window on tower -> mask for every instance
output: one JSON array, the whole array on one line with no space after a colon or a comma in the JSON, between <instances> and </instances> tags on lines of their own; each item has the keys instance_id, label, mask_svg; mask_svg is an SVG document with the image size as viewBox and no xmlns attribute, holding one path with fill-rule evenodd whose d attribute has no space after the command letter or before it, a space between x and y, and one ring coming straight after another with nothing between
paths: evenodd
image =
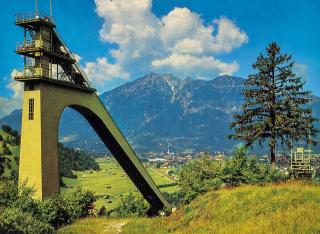
<instances>
[{"instance_id":1,"label":"window on tower","mask_svg":"<svg viewBox=\"0 0 320 234\"><path fill-rule=\"evenodd\" d=\"M32 98L30 99L29 100L29 120L33 120L34 118L34 99Z\"/></svg>"}]
</instances>

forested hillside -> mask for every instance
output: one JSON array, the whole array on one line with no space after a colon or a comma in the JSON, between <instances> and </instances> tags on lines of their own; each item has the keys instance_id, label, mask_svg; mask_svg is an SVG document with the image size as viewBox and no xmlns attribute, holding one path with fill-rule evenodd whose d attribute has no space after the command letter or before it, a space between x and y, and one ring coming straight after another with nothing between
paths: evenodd
<instances>
[{"instance_id":1,"label":"forested hillside","mask_svg":"<svg viewBox=\"0 0 320 234\"><path fill-rule=\"evenodd\" d=\"M67 147L62 144L59 144L59 150L60 158L59 163L60 175L66 177L71 178L75 178L77 177L72 171L96 170L100 169L98 164L89 154L85 153L82 151L72 149Z\"/></svg>"},{"instance_id":2,"label":"forested hillside","mask_svg":"<svg viewBox=\"0 0 320 234\"><path fill-rule=\"evenodd\" d=\"M17 131L12 129L10 126L2 125L0 132L0 177L3 176L7 178L16 179L18 174L19 155L20 141L20 137ZM99 170L99 166L94 159L90 155L79 150L72 149L67 147L62 144L59 144L59 164L60 176L72 178L76 178L76 175L71 171L94 170Z\"/></svg>"}]
</instances>

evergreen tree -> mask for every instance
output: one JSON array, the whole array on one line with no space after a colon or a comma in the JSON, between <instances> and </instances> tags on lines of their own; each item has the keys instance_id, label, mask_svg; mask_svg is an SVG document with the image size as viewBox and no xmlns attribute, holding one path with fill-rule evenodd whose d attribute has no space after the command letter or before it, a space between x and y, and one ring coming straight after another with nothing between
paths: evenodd
<instances>
[{"instance_id":1,"label":"evergreen tree","mask_svg":"<svg viewBox=\"0 0 320 234\"><path fill-rule=\"evenodd\" d=\"M314 139L318 131L313 124L317 120L312 117L312 109L306 106L312 101L310 96L311 92L303 90L304 83L293 71L294 64L291 55L280 53L280 47L273 41L266 49L266 55L260 54L253 66L258 72L249 76L245 83L245 87L243 93L245 100L242 109L242 113L234 116L235 120L230 126L236 132L228 137L230 138L245 141L247 146L252 146L253 142L258 142L261 146L267 140L269 145L271 162L273 169L275 166L275 148L278 142L283 147L292 147L292 142L305 141L309 144L311 143L316 144Z\"/></svg>"}]
</instances>

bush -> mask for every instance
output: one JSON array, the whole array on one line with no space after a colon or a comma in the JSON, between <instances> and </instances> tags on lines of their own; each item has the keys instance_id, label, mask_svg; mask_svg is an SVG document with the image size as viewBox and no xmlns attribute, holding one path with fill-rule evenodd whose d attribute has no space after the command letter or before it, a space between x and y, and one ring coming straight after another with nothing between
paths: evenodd
<instances>
[{"instance_id":1,"label":"bush","mask_svg":"<svg viewBox=\"0 0 320 234\"><path fill-rule=\"evenodd\" d=\"M12 169L10 172L9 180L11 180L17 182L18 180L19 173L17 169Z\"/></svg>"},{"instance_id":2,"label":"bush","mask_svg":"<svg viewBox=\"0 0 320 234\"><path fill-rule=\"evenodd\" d=\"M194 199L199 193L207 192L208 190L213 189L220 188L222 183L221 177L222 167L222 162L213 160L207 156L205 156L198 159L193 160L189 162L182 166L178 174L179 178L177 182L181 189L183 196L182 202L187 203Z\"/></svg>"},{"instance_id":3,"label":"bush","mask_svg":"<svg viewBox=\"0 0 320 234\"><path fill-rule=\"evenodd\" d=\"M92 192L82 190L78 189L68 196L57 195L47 198L42 201L37 201L32 198L34 190L25 186L25 183L20 186L19 189L15 182L11 181L0 181L0 213L3 214L3 213L11 215L16 218L25 219L16 221L11 217L1 216L0 223L0 233L45 233L53 228L57 228L63 225L70 224L78 218L84 217L88 215L88 210L95 200L95 197ZM32 226L37 227L39 231L33 231Z\"/></svg>"},{"instance_id":4,"label":"bush","mask_svg":"<svg viewBox=\"0 0 320 234\"><path fill-rule=\"evenodd\" d=\"M100 216L106 216L107 212L106 207L104 206L102 206L99 211L98 214Z\"/></svg>"},{"instance_id":5,"label":"bush","mask_svg":"<svg viewBox=\"0 0 320 234\"><path fill-rule=\"evenodd\" d=\"M163 196L167 199L168 202L174 206L176 206L182 203L183 201L184 203L185 198L185 194L180 190L177 191L172 193L164 192L162 192Z\"/></svg>"},{"instance_id":6,"label":"bush","mask_svg":"<svg viewBox=\"0 0 320 234\"><path fill-rule=\"evenodd\" d=\"M17 186L11 181L0 181L0 209L6 206L16 197L17 191L18 193Z\"/></svg>"},{"instance_id":7,"label":"bush","mask_svg":"<svg viewBox=\"0 0 320 234\"><path fill-rule=\"evenodd\" d=\"M51 225L55 228L59 227L63 225L71 223L71 219L70 215L66 209L65 202L61 195L56 195L54 196L53 196L43 200L39 205L41 220Z\"/></svg>"},{"instance_id":8,"label":"bush","mask_svg":"<svg viewBox=\"0 0 320 234\"><path fill-rule=\"evenodd\" d=\"M224 166L221 161L217 161L205 156L195 160L193 160L182 166L179 172L178 184L180 185L181 189L179 196L182 196L181 202L188 203L195 198L198 194L206 192L213 189L218 189L223 185L229 187L238 186L242 184L257 184L262 185L268 183L286 181L289 177L279 170L272 170L270 165L262 164L258 162L257 158L247 156L247 152L245 147L241 146L236 149L233 157L225 161ZM177 199L178 194L175 194Z\"/></svg>"},{"instance_id":9,"label":"bush","mask_svg":"<svg viewBox=\"0 0 320 234\"><path fill-rule=\"evenodd\" d=\"M18 189L14 189L16 192L16 194L14 198L15 199L10 202L11 207L18 208L25 212L27 212L36 215L39 213L38 204L38 202L37 201L33 199L34 191L34 189L29 187L28 186L27 188L25 183L21 184Z\"/></svg>"},{"instance_id":10,"label":"bush","mask_svg":"<svg viewBox=\"0 0 320 234\"><path fill-rule=\"evenodd\" d=\"M78 188L76 188L78 189L68 196L65 197L65 206L67 211L70 216L71 221L74 221L75 219L84 217L89 215L89 209L93 204L96 200L96 198L92 192L90 191L83 191L82 189Z\"/></svg>"},{"instance_id":11,"label":"bush","mask_svg":"<svg viewBox=\"0 0 320 234\"><path fill-rule=\"evenodd\" d=\"M22 233L30 234L45 233L53 233L54 229L48 224L44 222L42 222L33 217L31 213L27 213L22 210L23 209L15 208L10 208L3 210L0 214L0 233L15 233L13 234Z\"/></svg>"},{"instance_id":12,"label":"bush","mask_svg":"<svg viewBox=\"0 0 320 234\"><path fill-rule=\"evenodd\" d=\"M223 180L226 185L231 186L237 186L243 184L255 184L262 185L267 183L280 182L289 179L289 177L278 169L271 169L270 165L262 164L258 162L257 158L249 157L247 155L246 149L243 147L238 147L235 151L235 155L231 159L227 161L223 170Z\"/></svg>"},{"instance_id":13,"label":"bush","mask_svg":"<svg viewBox=\"0 0 320 234\"><path fill-rule=\"evenodd\" d=\"M119 214L120 217L134 217L145 216L147 213L150 207L148 203L141 196L135 195L131 192L122 197L120 203L115 210L115 213Z\"/></svg>"},{"instance_id":14,"label":"bush","mask_svg":"<svg viewBox=\"0 0 320 234\"><path fill-rule=\"evenodd\" d=\"M40 219L45 222L50 224L55 228L61 227L63 225L69 224L73 222L78 218L88 216L88 212L89 208L93 204L96 199L92 192L86 191L82 191L81 189L77 189L77 190L68 196L64 197L60 195L56 195L45 199L39 204L40 215Z\"/></svg>"},{"instance_id":15,"label":"bush","mask_svg":"<svg viewBox=\"0 0 320 234\"><path fill-rule=\"evenodd\" d=\"M231 159L227 160L223 169L223 181L229 186L237 186L241 184L249 183L252 180L254 180L254 177L257 173L257 165L255 159L251 159L249 160L247 156L247 152L245 147L241 146L241 147L236 148L234 155Z\"/></svg>"}]
</instances>

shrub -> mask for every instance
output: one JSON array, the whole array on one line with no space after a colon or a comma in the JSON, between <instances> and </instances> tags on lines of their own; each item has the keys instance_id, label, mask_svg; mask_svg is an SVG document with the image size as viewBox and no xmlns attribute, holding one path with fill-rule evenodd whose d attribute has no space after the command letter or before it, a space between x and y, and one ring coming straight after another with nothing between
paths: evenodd
<instances>
[{"instance_id":1,"label":"shrub","mask_svg":"<svg viewBox=\"0 0 320 234\"><path fill-rule=\"evenodd\" d=\"M71 219L70 215L67 210L65 204L66 203L63 198L63 197L59 195L57 195L44 199L41 203L40 201L39 208L40 212L41 220L51 225L55 228L59 227L65 224L71 223Z\"/></svg>"},{"instance_id":2,"label":"shrub","mask_svg":"<svg viewBox=\"0 0 320 234\"><path fill-rule=\"evenodd\" d=\"M195 198L198 194L206 192L213 189L219 189L222 185L229 186L238 186L242 184L260 184L260 185L273 182L279 182L287 180L289 177L282 172L276 169L272 170L269 165L259 163L257 158L247 156L247 151L245 147L241 146L235 149L234 156L224 162L224 166L220 161L216 161L211 158L205 156L195 160L193 160L182 166L179 172L178 184L180 185L181 189L179 196L183 195L181 201L184 203L188 203Z\"/></svg>"},{"instance_id":3,"label":"shrub","mask_svg":"<svg viewBox=\"0 0 320 234\"><path fill-rule=\"evenodd\" d=\"M37 201L32 198L34 191L33 189L26 187L24 182L19 188L14 181L0 181L0 213L12 214L16 218L26 219L25 221L15 220L10 217L1 216L0 223L0 233L5 233L9 232L16 233L44 233L52 227L57 228L63 225L72 223L75 219L87 216L89 207L95 201L95 197L92 192L82 190L78 189L68 196L55 195L51 197L47 198L42 201ZM34 231L29 228L33 226L38 227L39 232ZM18 212L20 216L16 213Z\"/></svg>"},{"instance_id":4,"label":"shrub","mask_svg":"<svg viewBox=\"0 0 320 234\"><path fill-rule=\"evenodd\" d=\"M70 216L71 221L74 221L75 219L87 216L89 213L89 209L96 200L96 198L93 193L94 192L88 191L83 191L82 189L78 188L76 188L78 189L68 196L65 197L65 206L67 211Z\"/></svg>"},{"instance_id":5,"label":"shrub","mask_svg":"<svg viewBox=\"0 0 320 234\"><path fill-rule=\"evenodd\" d=\"M147 213L150 207L148 203L141 196L135 195L134 194L130 192L121 198L120 204L116 207L115 212L119 214L120 217L134 217L145 216Z\"/></svg>"},{"instance_id":6,"label":"shrub","mask_svg":"<svg viewBox=\"0 0 320 234\"><path fill-rule=\"evenodd\" d=\"M100 216L106 216L107 212L106 207L104 206L102 206L99 211L98 214Z\"/></svg>"},{"instance_id":7,"label":"shrub","mask_svg":"<svg viewBox=\"0 0 320 234\"><path fill-rule=\"evenodd\" d=\"M18 180L19 173L17 169L12 169L10 172L9 180L11 180L17 182Z\"/></svg>"},{"instance_id":8,"label":"shrub","mask_svg":"<svg viewBox=\"0 0 320 234\"><path fill-rule=\"evenodd\" d=\"M26 183L21 183L23 184L19 186L17 190L15 188L16 194L13 200L10 202L11 206L12 207L21 209L22 211L31 213L36 215L37 214L39 213L38 206L38 202L35 200L34 200L32 196L34 195L34 189L26 186ZM13 186L15 186L15 184L16 183L12 182Z\"/></svg>"},{"instance_id":9,"label":"shrub","mask_svg":"<svg viewBox=\"0 0 320 234\"><path fill-rule=\"evenodd\" d=\"M185 194L180 190L178 190L178 191L170 193L166 192L162 192L163 196L166 198L169 203L175 206L179 205L180 204L184 201Z\"/></svg>"},{"instance_id":10,"label":"shrub","mask_svg":"<svg viewBox=\"0 0 320 234\"><path fill-rule=\"evenodd\" d=\"M213 160L207 156L204 156L197 159L191 161L182 166L179 172L178 184L181 188L183 196L182 202L187 203L192 200L200 193L206 192L211 189L216 189L221 187L222 183L221 177L222 167L222 162Z\"/></svg>"},{"instance_id":11,"label":"shrub","mask_svg":"<svg viewBox=\"0 0 320 234\"><path fill-rule=\"evenodd\" d=\"M227 185L232 186L237 186L243 184L258 184L262 185L268 183L286 181L289 177L278 169L272 169L268 164L262 164L258 162L257 158L249 157L247 155L246 149L243 147L238 147L235 151L235 155L229 160L227 160L225 166L223 170L223 180Z\"/></svg>"},{"instance_id":12,"label":"shrub","mask_svg":"<svg viewBox=\"0 0 320 234\"><path fill-rule=\"evenodd\" d=\"M231 159L227 160L223 169L223 173L222 174L223 180L227 185L232 186L237 186L241 184L248 183L249 183L252 178L256 172L256 166L257 166L254 160L255 159L248 160L246 148L242 146L235 148L234 156Z\"/></svg>"},{"instance_id":13,"label":"shrub","mask_svg":"<svg viewBox=\"0 0 320 234\"><path fill-rule=\"evenodd\" d=\"M18 186L12 181L1 181L0 186L0 209L2 208L6 208L6 207L11 205L16 199L17 201L18 193Z\"/></svg>"},{"instance_id":14,"label":"shrub","mask_svg":"<svg viewBox=\"0 0 320 234\"><path fill-rule=\"evenodd\" d=\"M32 216L32 214L24 212L22 209L16 208L10 208L3 210L0 214L0 233L24 233L28 234L47 233L53 233L54 229L48 224L40 221L36 219Z\"/></svg>"},{"instance_id":15,"label":"shrub","mask_svg":"<svg viewBox=\"0 0 320 234\"><path fill-rule=\"evenodd\" d=\"M65 197L60 195L55 195L51 197L44 199L39 205L40 215L40 219L45 222L50 224L54 227L57 228L63 225L69 224L73 222L78 218L84 217L88 215L89 206L90 208L96 199L92 192L87 191L83 191L78 188L77 190L68 196Z\"/></svg>"}]
</instances>

